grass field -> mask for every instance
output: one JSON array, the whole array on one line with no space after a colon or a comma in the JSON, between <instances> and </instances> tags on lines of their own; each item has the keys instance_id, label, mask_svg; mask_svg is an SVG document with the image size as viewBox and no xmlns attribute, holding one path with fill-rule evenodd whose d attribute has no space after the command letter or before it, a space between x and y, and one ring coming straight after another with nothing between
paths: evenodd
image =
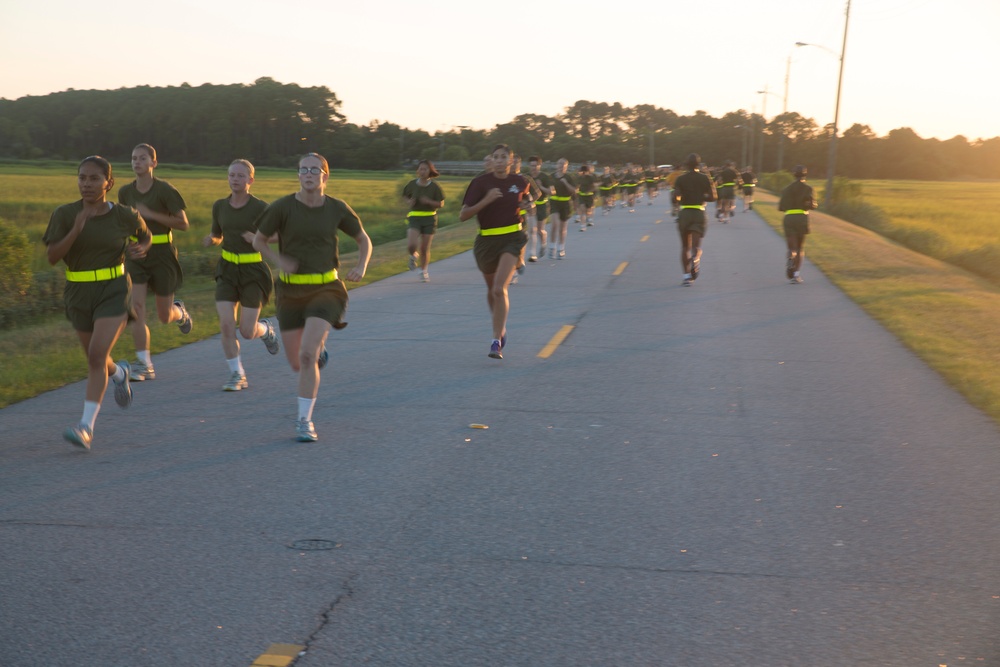
<instances>
[{"instance_id":1,"label":"grass field","mask_svg":"<svg viewBox=\"0 0 1000 667\"><path fill-rule=\"evenodd\" d=\"M76 184L76 165L66 163L35 167L0 163L0 218L17 225L36 246L34 271L48 269L41 239L55 207L80 199ZM398 188L414 176L398 172L333 172L327 188L327 194L345 200L356 210L375 245L405 237L406 208L397 195ZM182 254L208 252L216 257L218 249L206 250L200 246L202 238L210 232L212 204L228 195L227 169L199 167L182 168L165 166L156 170L156 176L171 183L184 197L191 227L188 231L174 234L175 243ZM292 170L258 169L251 193L267 202L298 190L298 179ZM457 223L461 197L468 182L467 178L443 177L437 179L446 194L445 206L438 218L442 227ZM115 165L116 184L110 199L117 201L117 189L134 179L128 165ZM341 236L342 252L350 252L357 249L352 239Z\"/></svg>"},{"instance_id":2,"label":"grass field","mask_svg":"<svg viewBox=\"0 0 1000 667\"><path fill-rule=\"evenodd\" d=\"M863 181L861 199L885 212L874 224L865 223L872 230L909 248L966 269L1000 283L1000 183L993 182L973 183L952 183L905 181Z\"/></svg>"}]
</instances>

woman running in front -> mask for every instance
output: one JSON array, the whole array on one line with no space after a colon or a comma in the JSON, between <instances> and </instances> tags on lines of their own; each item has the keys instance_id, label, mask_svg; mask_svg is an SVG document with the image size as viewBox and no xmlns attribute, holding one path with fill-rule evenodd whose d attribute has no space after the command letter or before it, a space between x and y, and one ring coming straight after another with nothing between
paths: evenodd
<instances>
[{"instance_id":1,"label":"woman running in front","mask_svg":"<svg viewBox=\"0 0 1000 667\"><path fill-rule=\"evenodd\" d=\"M183 277L176 247L172 244L172 230L185 231L190 227L185 211L186 205L178 191L167 182L154 177L153 172L157 165L156 150L148 144L140 144L133 149L131 157L132 169L136 176L136 180L119 189L118 202L136 208L148 225L153 237L153 246L147 255L140 259L127 259L126 267L133 283L133 302L136 318L131 328L138 361L131 369L130 376L132 381L154 380L155 376L150 350L150 332L147 322L146 299L149 288L155 295L157 316L163 325L176 321L182 334L190 333L193 322L182 301L174 299L175 292L182 285Z\"/></svg>"},{"instance_id":2,"label":"woman running in front","mask_svg":"<svg viewBox=\"0 0 1000 667\"><path fill-rule=\"evenodd\" d=\"M237 325L237 310L240 309L239 332L245 340L260 338L270 354L276 355L280 348L273 324L269 319L258 320L261 308L268 302L273 286L272 274L261 254L253 249L252 242L255 235L254 222L268 205L249 193L255 171L253 165L245 159L236 159L228 168L228 182L231 193L228 197L216 201L213 206L211 233L202 240L203 247L221 245L221 258L217 264L215 298L219 317L222 346L230 372L230 378L223 386L224 391L239 391L249 386L240 353L240 344L236 337Z\"/></svg>"},{"instance_id":3,"label":"woman running in front","mask_svg":"<svg viewBox=\"0 0 1000 667\"><path fill-rule=\"evenodd\" d=\"M429 282L430 248L437 225L437 211L444 206L444 194L439 184L431 179L440 176L431 161L424 159L417 163L417 178L409 182L403 189L403 198L409 207L407 245L409 269L414 271L419 265L423 282Z\"/></svg>"},{"instance_id":4,"label":"woman running in front","mask_svg":"<svg viewBox=\"0 0 1000 667\"><path fill-rule=\"evenodd\" d=\"M42 239L47 248L47 260L53 265L62 260L67 266L64 294L66 315L75 329L87 357L88 373L83 413L80 423L67 429L63 436L73 445L90 450L96 420L110 376L113 383L116 403L124 409L132 404L132 393L129 382L130 366L127 361L113 362L110 353L130 318L134 318L131 303L131 282L124 265L125 258L142 259L151 247L152 236L143 219L133 208L108 203L107 196L114 184L111 164L101 156L89 156L78 166L78 186L82 200L56 208Z\"/></svg>"},{"instance_id":5,"label":"woman running in front","mask_svg":"<svg viewBox=\"0 0 1000 667\"><path fill-rule=\"evenodd\" d=\"M299 191L272 202L258 220L252 247L280 268L277 287L277 316L286 355L292 369L298 373L298 414L295 429L296 441L315 442L318 438L312 418L320 381L320 371L329 357L324 345L330 328L342 329L346 324L343 319L348 303L347 291L339 276L338 229L354 239L358 247L358 261L345 278L356 283L364 278L371 255L371 242L354 210L345 202L324 194L330 173L327 160L319 154L309 153L301 158L298 165ZM275 235L280 250L276 253L268 244Z\"/></svg>"},{"instance_id":6,"label":"woman running in front","mask_svg":"<svg viewBox=\"0 0 1000 667\"><path fill-rule=\"evenodd\" d=\"M523 229L521 210L522 201L530 201L530 184L523 176L510 173L510 148L504 144L498 144L492 154L492 172L478 176L470 183L463 199L460 220L465 221L476 216L480 227L474 246L474 255L487 287L487 301L491 313L493 336L488 357L502 359L502 352L507 342L506 326L509 310L508 287L527 242L527 236Z\"/></svg>"}]
</instances>

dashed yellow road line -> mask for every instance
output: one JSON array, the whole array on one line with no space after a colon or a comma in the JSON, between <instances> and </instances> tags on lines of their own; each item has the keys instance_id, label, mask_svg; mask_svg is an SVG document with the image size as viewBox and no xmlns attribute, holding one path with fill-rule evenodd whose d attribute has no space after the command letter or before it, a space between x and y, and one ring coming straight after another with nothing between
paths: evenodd
<instances>
[{"instance_id":1,"label":"dashed yellow road line","mask_svg":"<svg viewBox=\"0 0 1000 667\"><path fill-rule=\"evenodd\" d=\"M621 263L614 271L612 276L618 276L622 274L627 266L630 263L626 261Z\"/></svg>"},{"instance_id":2,"label":"dashed yellow road line","mask_svg":"<svg viewBox=\"0 0 1000 667\"><path fill-rule=\"evenodd\" d=\"M291 664L296 657L306 648L302 645L280 644L271 644L265 653L260 656L252 663L251 667L286 667Z\"/></svg>"},{"instance_id":3,"label":"dashed yellow road line","mask_svg":"<svg viewBox=\"0 0 1000 667\"><path fill-rule=\"evenodd\" d=\"M568 336L575 327L572 325L564 325L552 338L544 348L539 352L537 356L544 359L550 357L556 349Z\"/></svg>"},{"instance_id":4,"label":"dashed yellow road line","mask_svg":"<svg viewBox=\"0 0 1000 667\"><path fill-rule=\"evenodd\" d=\"M650 235L644 235L640 240L640 242L645 242L649 240L650 239Z\"/></svg>"}]
</instances>

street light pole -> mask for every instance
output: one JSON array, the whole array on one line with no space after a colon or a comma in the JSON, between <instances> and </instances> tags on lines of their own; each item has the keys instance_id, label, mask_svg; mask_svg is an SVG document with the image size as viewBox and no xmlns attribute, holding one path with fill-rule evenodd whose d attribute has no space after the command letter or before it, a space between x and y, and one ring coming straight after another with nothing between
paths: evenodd
<instances>
[{"instance_id":1,"label":"street light pole","mask_svg":"<svg viewBox=\"0 0 1000 667\"><path fill-rule=\"evenodd\" d=\"M757 93L762 95L761 133L758 150L757 173L763 173L763 168L764 138L764 133L766 125L766 112L767 96L769 93L766 83L764 90L758 90Z\"/></svg>"},{"instance_id":2,"label":"street light pole","mask_svg":"<svg viewBox=\"0 0 1000 667\"><path fill-rule=\"evenodd\" d=\"M763 135L766 122L766 109L767 95L772 95L777 96L777 93L768 90L768 86L766 84L764 90L758 90L757 93L763 95L762 116L762 121L761 136L759 150L759 171L758 173L763 171L763 155L764 139ZM780 171L780 162L778 168Z\"/></svg>"},{"instance_id":3,"label":"street light pole","mask_svg":"<svg viewBox=\"0 0 1000 667\"><path fill-rule=\"evenodd\" d=\"M784 81L783 110L781 115L787 114L788 107L789 85L791 58L791 52L789 52L786 61L786 69ZM777 162L777 172L782 171L783 163L785 132L782 126L779 140Z\"/></svg>"},{"instance_id":4,"label":"street light pole","mask_svg":"<svg viewBox=\"0 0 1000 667\"><path fill-rule=\"evenodd\" d=\"M836 159L836 143L838 131L840 102L841 96L844 61L847 39L851 0L847 0L845 15L845 21L841 53L839 59L840 60L833 127L828 164L826 190L824 194L824 208L828 210L832 201L832 197Z\"/></svg>"}]
</instances>

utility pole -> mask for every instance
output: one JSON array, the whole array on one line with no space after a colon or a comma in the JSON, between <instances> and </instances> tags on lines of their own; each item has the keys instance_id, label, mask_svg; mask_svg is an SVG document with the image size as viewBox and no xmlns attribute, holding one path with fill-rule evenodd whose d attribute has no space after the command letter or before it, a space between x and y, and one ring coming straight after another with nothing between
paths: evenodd
<instances>
[{"instance_id":1,"label":"utility pole","mask_svg":"<svg viewBox=\"0 0 1000 667\"><path fill-rule=\"evenodd\" d=\"M851 0L847 0L845 15L845 22L840 60L833 127L831 139L827 173L827 183L824 198L824 208L828 210L832 202L832 197L836 159L836 143L838 131L840 103L842 86L844 59L846 48Z\"/></svg>"}]
</instances>

